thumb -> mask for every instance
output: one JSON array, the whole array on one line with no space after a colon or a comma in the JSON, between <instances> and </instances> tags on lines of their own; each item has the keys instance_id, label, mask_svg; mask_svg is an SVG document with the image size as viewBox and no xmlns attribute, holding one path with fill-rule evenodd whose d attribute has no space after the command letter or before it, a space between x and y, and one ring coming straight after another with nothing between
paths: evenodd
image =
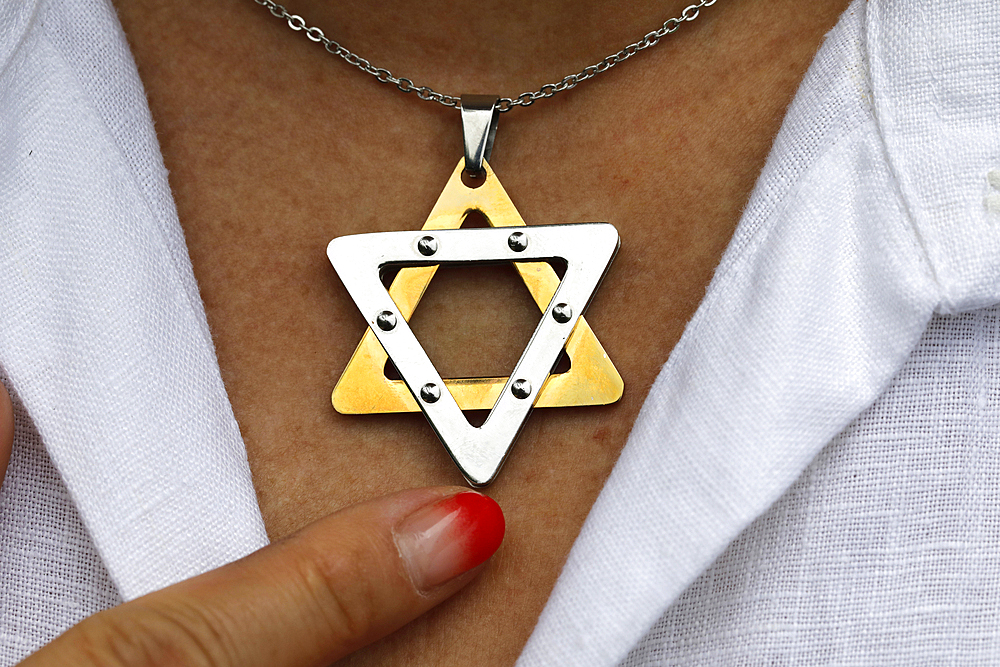
<instances>
[{"instance_id":1,"label":"thumb","mask_svg":"<svg viewBox=\"0 0 1000 667\"><path fill-rule=\"evenodd\" d=\"M165 665L206 665L230 667L325 665L397 629L457 591L474 576L474 568L489 558L499 545L504 533L504 518L496 502L475 492L454 489L414 489L353 506L320 520L295 535L226 566L90 617L26 660L23 666L63 665L115 667Z\"/></svg>"},{"instance_id":2,"label":"thumb","mask_svg":"<svg viewBox=\"0 0 1000 667\"><path fill-rule=\"evenodd\" d=\"M0 484L2 484L5 472L8 464L13 442L14 430L13 411L11 401L8 392L2 383L0 383Z\"/></svg>"}]
</instances>

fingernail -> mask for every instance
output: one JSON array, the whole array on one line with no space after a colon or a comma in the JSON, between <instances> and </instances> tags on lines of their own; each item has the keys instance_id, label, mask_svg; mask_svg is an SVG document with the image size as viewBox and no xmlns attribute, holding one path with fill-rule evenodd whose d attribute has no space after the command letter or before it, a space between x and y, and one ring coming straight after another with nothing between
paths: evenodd
<instances>
[{"instance_id":1,"label":"fingernail","mask_svg":"<svg viewBox=\"0 0 1000 667\"><path fill-rule=\"evenodd\" d=\"M394 531L394 539L412 582L418 590L428 591L483 563L497 550L503 539L506 524L499 504L486 496L473 492L462 492L422 508L402 521Z\"/></svg>"}]
</instances>

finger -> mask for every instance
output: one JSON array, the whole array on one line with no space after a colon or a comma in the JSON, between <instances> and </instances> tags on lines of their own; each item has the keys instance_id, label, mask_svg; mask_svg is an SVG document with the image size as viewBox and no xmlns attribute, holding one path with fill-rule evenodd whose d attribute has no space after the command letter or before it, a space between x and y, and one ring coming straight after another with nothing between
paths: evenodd
<instances>
[{"instance_id":1,"label":"finger","mask_svg":"<svg viewBox=\"0 0 1000 667\"><path fill-rule=\"evenodd\" d=\"M452 489L420 489L399 493L342 510L315 523L294 536L263 549L242 560L86 619L30 658L23 665L67 665L112 667L142 665L207 665L229 667L328 665L346 654L389 633L444 600L472 578L475 568L491 556L502 540L504 529L503 515L494 501L477 493Z\"/></svg>"},{"instance_id":2,"label":"finger","mask_svg":"<svg viewBox=\"0 0 1000 667\"><path fill-rule=\"evenodd\" d=\"M12 447L14 432L14 422L12 405L8 392L2 383L0 383L0 484L2 484L4 476L10 457Z\"/></svg>"}]
</instances>

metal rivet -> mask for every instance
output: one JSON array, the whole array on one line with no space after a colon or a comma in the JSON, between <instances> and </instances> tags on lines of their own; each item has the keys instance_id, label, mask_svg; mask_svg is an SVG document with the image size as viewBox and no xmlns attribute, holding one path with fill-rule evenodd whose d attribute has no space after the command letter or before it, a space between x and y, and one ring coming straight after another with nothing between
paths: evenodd
<instances>
[{"instance_id":1,"label":"metal rivet","mask_svg":"<svg viewBox=\"0 0 1000 667\"><path fill-rule=\"evenodd\" d=\"M417 243L417 248L420 253L425 256L430 256L436 253L439 247L438 242L433 236L422 236Z\"/></svg>"},{"instance_id":2,"label":"metal rivet","mask_svg":"<svg viewBox=\"0 0 1000 667\"><path fill-rule=\"evenodd\" d=\"M513 232L508 239L508 245L510 249L516 252L521 252L527 249L528 243L527 235L522 232Z\"/></svg>"},{"instance_id":3,"label":"metal rivet","mask_svg":"<svg viewBox=\"0 0 1000 667\"><path fill-rule=\"evenodd\" d=\"M440 389L435 383L426 383L420 390L420 398L427 403L435 403L440 397Z\"/></svg>"},{"instance_id":4,"label":"metal rivet","mask_svg":"<svg viewBox=\"0 0 1000 667\"><path fill-rule=\"evenodd\" d=\"M524 399L529 397L531 393L531 387L530 382L524 379L519 379L511 384L511 390L514 396L520 399Z\"/></svg>"},{"instance_id":5,"label":"metal rivet","mask_svg":"<svg viewBox=\"0 0 1000 667\"><path fill-rule=\"evenodd\" d=\"M376 323L379 328L384 331L390 331L395 328L397 322L396 315L392 312L387 310L379 313L376 318Z\"/></svg>"},{"instance_id":6,"label":"metal rivet","mask_svg":"<svg viewBox=\"0 0 1000 667\"><path fill-rule=\"evenodd\" d=\"M553 318L560 323L566 323L570 321L572 317L572 310L567 303L559 303L553 307L552 312Z\"/></svg>"}]
</instances>

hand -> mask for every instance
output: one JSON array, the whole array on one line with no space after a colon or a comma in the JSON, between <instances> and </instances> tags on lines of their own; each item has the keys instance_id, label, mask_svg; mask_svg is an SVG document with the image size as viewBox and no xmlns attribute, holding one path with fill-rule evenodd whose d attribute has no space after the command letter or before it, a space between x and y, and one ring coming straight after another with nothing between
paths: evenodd
<instances>
[{"instance_id":1,"label":"hand","mask_svg":"<svg viewBox=\"0 0 1000 667\"><path fill-rule=\"evenodd\" d=\"M312 524L296 534L236 562L87 618L23 662L24 666L112 667L170 665L229 667L326 665L357 649L388 634L438 604L466 584L500 545L504 530L503 515L494 500L460 488L431 488L405 491L344 509ZM9 450L13 434L9 396L0 390L0 455Z\"/></svg>"}]
</instances>

